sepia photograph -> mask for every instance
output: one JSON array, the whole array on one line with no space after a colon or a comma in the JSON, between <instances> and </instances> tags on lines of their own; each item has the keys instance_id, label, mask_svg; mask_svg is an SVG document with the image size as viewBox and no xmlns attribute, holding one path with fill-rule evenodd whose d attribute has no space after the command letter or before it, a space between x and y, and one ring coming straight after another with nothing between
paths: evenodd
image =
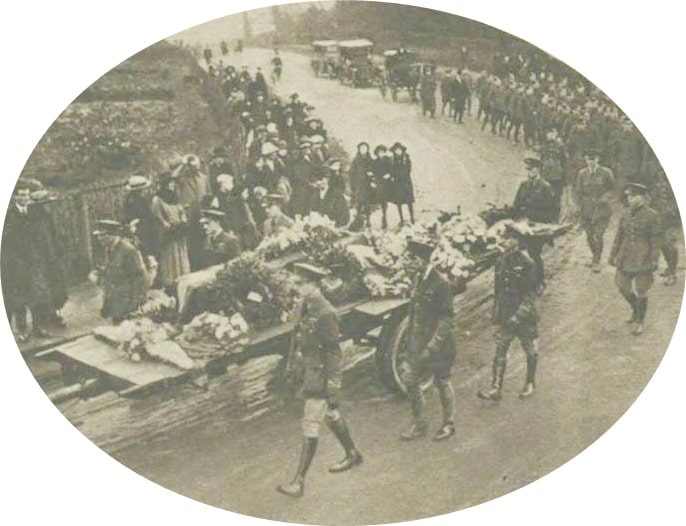
<instances>
[{"instance_id":1,"label":"sepia photograph","mask_svg":"<svg viewBox=\"0 0 686 526\"><path fill-rule=\"evenodd\" d=\"M91 490L105 518L175 523L195 515L192 507L176 514L166 505L201 506L199 520L257 524L256 519L333 526L472 519L483 507L506 506L521 494L535 503L537 487L625 442L632 444L611 466L592 461L559 501L547 520L644 516L661 523L680 522L673 512L684 458L669 451L678 435L679 364L668 359L684 349L677 325L684 294L684 235L678 201L684 202L678 151L654 131L658 122L682 122L672 77L660 80L661 65L675 60L678 35L643 32L635 9L618 35L641 34L632 56L613 42L613 21L579 1L591 22L573 16L577 45L589 46L596 63L568 59L543 37L574 35L561 13L538 12L541 34L510 27L501 18L436 1L412 5L349 0L220 6L188 18L182 6L170 7L176 22L154 26L154 9L143 7L129 43L125 32L99 52L97 14L68 6L84 22L80 62L99 64L67 87L51 68L69 78L80 64L48 56L43 88L29 80L24 106L3 126L11 156L4 187L0 278L6 318L2 332L11 384L4 388L8 417L8 461L23 506L59 502L58 524L93 522ZM543 524L542 506L528 504L502 516L514 523ZM64 94L46 111L30 110L29 96L47 88ZM624 426L658 382L669 394ZM51 46L23 13L25 35L38 48ZM598 72L636 81L632 97ZM117 478L87 478L89 458ZM600 480L617 480L635 488L633 493L602 487ZM43 483L30 500L31 479ZM29 129L21 114L36 113ZM40 460L54 457L61 467Z\"/></svg>"}]
</instances>

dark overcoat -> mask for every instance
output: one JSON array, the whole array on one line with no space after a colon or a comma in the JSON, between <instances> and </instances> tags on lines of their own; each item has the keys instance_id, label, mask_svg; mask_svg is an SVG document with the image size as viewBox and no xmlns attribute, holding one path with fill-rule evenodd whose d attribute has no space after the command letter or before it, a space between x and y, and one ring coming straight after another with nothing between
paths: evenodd
<instances>
[{"instance_id":1,"label":"dark overcoat","mask_svg":"<svg viewBox=\"0 0 686 526\"><path fill-rule=\"evenodd\" d=\"M108 262L102 274L102 283L104 294L104 299L101 313L104 318L111 318L115 321L121 321L136 310L145 302L148 289L145 265L141 254L128 239L121 238L111 247Z\"/></svg>"},{"instance_id":2,"label":"dark overcoat","mask_svg":"<svg viewBox=\"0 0 686 526\"><path fill-rule=\"evenodd\" d=\"M410 204L414 203L414 192L412 178L411 179L412 164L409 156L406 152L401 155L392 157L391 176L393 182L392 197L392 201L397 204Z\"/></svg>"}]
</instances>

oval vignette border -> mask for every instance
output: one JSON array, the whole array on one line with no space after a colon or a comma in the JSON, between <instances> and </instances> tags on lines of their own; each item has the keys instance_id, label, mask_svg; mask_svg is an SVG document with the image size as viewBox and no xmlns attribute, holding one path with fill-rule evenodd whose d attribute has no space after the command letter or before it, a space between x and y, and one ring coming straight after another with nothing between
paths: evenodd
<instances>
[{"instance_id":1,"label":"oval vignette border","mask_svg":"<svg viewBox=\"0 0 686 526\"><path fill-rule=\"evenodd\" d=\"M685 365L683 354L676 355L684 346L684 322L681 318L666 355L649 384L627 413L592 447L535 483L498 499L450 515L421 520L422 525L447 525L457 518L464 524L491 523L499 518L509 520L528 517L528 525L584 518L626 520L645 515L653 520L681 515L678 499L668 499L680 482L668 478L684 466L684 453L676 448L685 435L676 422L668 422L679 393L676 388ZM76 514L68 519L73 525L84 524L104 503L131 502L132 510L104 508L111 521L134 517L163 520L166 524L186 523L192 517L208 524L226 523L227 516L233 523L256 525L264 520L219 511L170 492L119 466L70 425L52 406L37 386L20 356L2 356L2 370L9 373L3 387L4 400L25 400L27 404L15 404L5 421L6 429L22 431L5 438L4 454L10 462L4 477L26 493L14 496L4 509L38 520L69 516L68 511L76 504ZM568 34L549 40L531 27L549 16L551 29L555 23L578 27L581 40L589 15L603 22L607 33L596 41L624 59L623 45L629 32L624 28L617 42L613 41L617 24L640 29L645 55L640 55L643 61L671 44L651 15L630 7L630 17L585 0L566 7L583 15L557 12L543 1L523 0L513 5L492 1L482 7L456 6L444 1L411 3L468 17L512 33L559 57L605 91L633 120L655 150L670 179L682 211L686 202L686 184L679 178L685 171L683 159L678 163L678 149L670 148L669 130L654 133L656 126L644 116L651 111L676 125L684 119L683 110L666 101L675 100L659 90L650 91L657 73L638 59L631 76L641 77L631 89L606 83L594 70L604 68L602 58L595 60L592 69L586 43L579 54L560 50L573 47L564 41ZM125 30L126 17L137 16L137 2L119 1L112 23L128 39L135 34L138 44L125 46L132 52L121 53L121 42L111 41L107 46L108 54L118 59L88 63L87 82L55 76L43 85L50 92L53 83L63 86L46 95L53 111L48 114L37 111L41 124L29 115L8 111L4 125L5 143L20 146L9 151L9 166L2 189L2 211L6 209L13 184L35 143L61 110L85 87L120 61L156 40L149 35L162 37L217 17L284 2L233 2L229 5L214 1L192 7L194 19L190 22L187 4L167 5L163 21L150 10L142 18L149 29ZM24 24L32 13L40 13L41 2L22 4L23 14L6 13L6 20L18 15L20 22L4 37L23 44L12 53L40 57L39 45L26 43L45 26ZM79 10L72 5L80 5L80 22L46 17L41 23L63 25L62 31L78 42L79 24L87 24L90 16L85 2L66 2L65 14ZM13 58L5 63L18 73L13 80L19 84L31 78L40 83L42 77L25 76L27 63L39 69L40 60ZM678 11L665 2L652 2L653 10L667 12L659 19L672 21L675 32ZM9 343L3 355L17 351L7 324L2 324L2 338ZM500 13L518 11L517 21L528 19L527 26L509 25ZM38 442L23 435L42 435L43 453L31 448ZM672 64L678 64L677 45L666 50ZM91 503L80 501L93 486L98 486ZM16 105L32 108L18 89ZM64 61L70 69L80 67L73 56ZM65 458L53 459L52 441ZM583 500L594 495L595 510L586 506ZM673 87L679 80L668 72L666 77ZM127 490L121 494L114 493L119 484ZM93 42L93 48L105 47L100 40ZM642 97L651 98L651 104L638 102ZM605 74L625 77L627 71ZM6 128L20 126L20 133ZM670 64L664 57L657 64ZM42 497L54 504L43 505ZM28 491L33 478L33 495ZM52 51L45 56L60 57ZM625 500L633 504L620 507ZM88 472L97 478L83 477ZM567 509L572 502L577 509Z\"/></svg>"}]
</instances>

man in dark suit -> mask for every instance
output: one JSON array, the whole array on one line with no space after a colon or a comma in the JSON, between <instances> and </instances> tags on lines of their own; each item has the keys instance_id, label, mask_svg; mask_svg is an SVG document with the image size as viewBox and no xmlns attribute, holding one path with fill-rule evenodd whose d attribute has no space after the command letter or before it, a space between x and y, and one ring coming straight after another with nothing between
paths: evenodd
<instances>
[{"instance_id":1,"label":"man in dark suit","mask_svg":"<svg viewBox=\"0 0 686 526\"><path fill-rule=\"evenodd\" d=\"M594 272L600 272L600 263L602 256L605 232L609 224L612 212L610 206L610 201L615 182L614 175L610 169L599 165L600 153L596 150L589 150L585 156L587 167L579 171L576 182L575 193L580 209L580 224L586 233L587 239L592 255L592 261L591 265Z\"/></svg>"},{"instance_id":2,"label":"man in dark suit","mask_svg":"<svg viewBox=\"0 0 686 526\"><path fill-rule=\"evenodd\" d=\"M648 188L641 184L633 183L626 186L625 193L627 205L619 224L609 260L610 264L617 268L615 282L620 292L632 308L632 317L626 321L632 325L632 333L639 336L642 332L648 301L648 292L653 283L653 274L657 269L660 251L662 247L663 228L657 213L646 205Z\"/></svg>"},{"instance_id":3,"label":"man in dark suit","mask_svg":"<svg viewBox=\"0 0 686 526\"><path fill-rule=\"evenodd\" d=\"M530 237L518 224L508 225L509 245L495 267L495 292L493 318L497 328L496 335L496 352L493 364L493 375L491 389L478 391L478 397L487 400L497 401L501 399L501 393L507 360L507 353L513 340L518 338L527 358L527 369L525 385L519 396L523 399L533 395L535 388L535 377L538 360L537 330L538 318L535 304L538 280L535 263L528 252L528 244Z\"/></svg>"},{"instance_id":4,"label":"man in dark suit","mask_svg":"<svg viewBox=\"0 0 686 526\"><path fill-rule=\"evenodd\" d=\"M435 441L447 439L455 433L454 417L455 407L453 387L451 383L452 369L456 354L456 345L453 332L454 319L453 294L464 290L464 282L455 287L429 263L433 247L423 243L411 240L408 244L408 250L424 262L425 268L415 283L409 310L409 319L407 344L408 358L402 379L410 399L413 419L412 425L400 435L400 439L408 441L423 437L429 429L425 414L425 403L422 387L422 379L431 374L438 390L442 407L443 423L434 436Z\"/></svg>"},{"instance_id":5,"label":"man in dark suit","mask_svg":"<svg viewBox=\"0 0 686 526\"><path fill-rule=\"evenodd\" d=\"M298 360L302 365L303 372L302 391L305 401L302 421L303 443L298 469L291 483L277 487L277 491L292 497L302 497L304 489L304 479L316 452L321 424L325 423L340 442L345 452L345 459L330 467L329 471L336 474L362 464L362 456L356 448L345 421L338 410L342 376L339 322L335 309L322 293L326 291L328 274L325 270L306 264L298 263L293 266L308 281L300 285L303 301L294 331L287 366L287 377L294 378Z\"/></svg>"}]
</instances>

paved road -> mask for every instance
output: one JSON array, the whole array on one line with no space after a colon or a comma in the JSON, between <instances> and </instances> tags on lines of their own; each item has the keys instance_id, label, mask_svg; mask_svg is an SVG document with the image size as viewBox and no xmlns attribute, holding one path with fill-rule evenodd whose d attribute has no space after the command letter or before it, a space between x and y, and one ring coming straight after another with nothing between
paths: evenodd
<instances>
[{"instance_id":1,"label":"paved road","mask_svg":"<svg viewBox=\"0 0 686 526\"><path fill-rule=\"evenodd\" d=\"M306 497L293 501L275 492L274 487L291 476L299 449L299 426L295 407L283 409L247 422L225 408L227 391L219 380L206 395L189 394L163 403L182 412L193 408L194 421L128 447L110 449L117 459L151 480L191 498L240 513L285 521L339 525L401 521L436 515L468 507L516 489L543 476L580 452L606 431L630 406L653 374L669 342L678 316L683 287L654 286L646 333L638 339L630 335L624 323L627 307L612 284L612 268L593 275L584 265L588 257L583 235L574 231L546 255L550 287L541 299L541 360L538 392L524 403L515 396L523 383L524 358L518 346L512 348L503 399L498 405L476 399L476 389L489 383L493 344L487 304L468 316L459 316L459 353L454 381L458 402L458 433L454 439L437 445L429 440L408 444L397 441L397 434L408 421L408 406L403 399L384 393L371 369L346 388L343 409L366 460L363 466L345 474L329 475L326 466L340 457L339 447L331 436L325 436L308 478ZM345 88L334 81L314 79L308 71L306 57L286 54L282 93L299 92L304 99L313 103L330 131L349 151L363 138L373 143L399 140L407 144L414 160L419 207L426 210L453 208L459 203L466 209L479 209L485 201L511 196L517 184L524 151L478 130L472 121L461 127L421 118L416 107L382 101L377 91ZM103 408L97 423L76 423L87 434L106 431L107 421L121 423ZM266 65L267 52L245 52L245 63ZM486 293L491 286L488 275L470 285L473 293ZM436 392L429 392L432 425L438 425ZM143 404L126 409L129 419L145 409Z\"/></svg>"}]
</instances>

